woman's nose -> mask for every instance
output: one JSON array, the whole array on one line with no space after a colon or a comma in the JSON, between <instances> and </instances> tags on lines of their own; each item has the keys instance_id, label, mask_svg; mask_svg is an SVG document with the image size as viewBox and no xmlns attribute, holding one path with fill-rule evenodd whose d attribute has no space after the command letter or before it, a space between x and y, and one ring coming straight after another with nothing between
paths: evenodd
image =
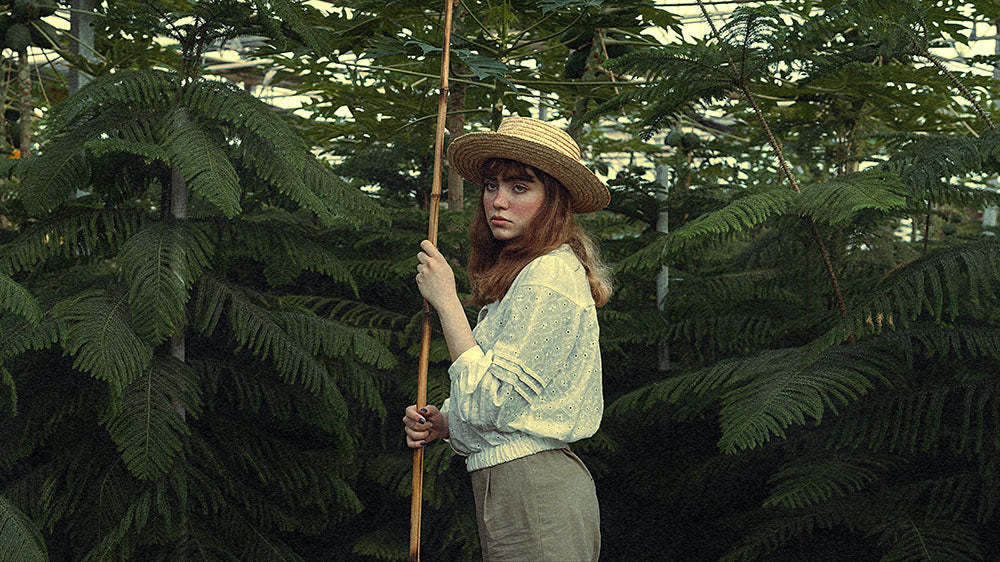
<instances>
[{"instance_id":1,"label":"woman's nose","mask_svg":"<svg viewBox=\"0 0 1000 562\"><path fill-rule=\"evenodd\" d=\"M498 208L507 208L507 198L503 193L503 189L498 189L493 199L492 203L493 207Z\"/></svg>"}]
</instances>

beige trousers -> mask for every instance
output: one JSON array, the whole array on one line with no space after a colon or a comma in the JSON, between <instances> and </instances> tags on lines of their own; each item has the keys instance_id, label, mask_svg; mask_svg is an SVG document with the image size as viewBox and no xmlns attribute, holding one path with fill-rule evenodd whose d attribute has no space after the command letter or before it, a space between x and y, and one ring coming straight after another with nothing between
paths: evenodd
<instances>
[{"instance_id":1,"label":"beige trousers","mask_svg":"<svg viewBox=\"0 0 1000 562\"><path fill-rule=\"evenodd\" d=\"M484 562L560 562L597 561L600 550L600 524L599 509L593 479L583 462L569 448L542 452L472 472L471 477L475 499L480 540Z\"/></svg>"}]
</instances>

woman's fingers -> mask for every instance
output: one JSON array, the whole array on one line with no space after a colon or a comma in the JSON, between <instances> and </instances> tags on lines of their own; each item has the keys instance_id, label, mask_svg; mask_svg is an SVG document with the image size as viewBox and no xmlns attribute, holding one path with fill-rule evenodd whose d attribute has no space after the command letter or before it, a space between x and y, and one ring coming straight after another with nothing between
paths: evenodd
<instances>
[{"instance_id":1,"label":"woman's fingers","mask_svg":"<svg viewBox=\"0 0 1000 562\"><path fill-rule=\"evenodd\" d=\"M404 425L404 431L406 435L407 446L411 448L418 448L436 438L433 431L433 424L431 412L436 416L440 416L438 409L433 406L428 406L420 410L414 405L407 407L402 421Z\"/></svg>"}]
</instances>

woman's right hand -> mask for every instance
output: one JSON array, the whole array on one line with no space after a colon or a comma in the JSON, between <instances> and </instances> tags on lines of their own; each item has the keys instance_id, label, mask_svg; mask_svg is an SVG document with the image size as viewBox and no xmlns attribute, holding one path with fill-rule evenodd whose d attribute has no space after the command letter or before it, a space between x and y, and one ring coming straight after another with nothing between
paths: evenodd
<instances>
[{"instance_id":1,"label":"woman's right hand","mask_svg":"<svg viewBox=\"0 0 1000 562\"><path fill-rule=\"evenodd\" d=\"M437 407L429 405L418 411L415 404L406 408L403 420L407 446L411 448L419 448L439 437L448 439L449 435L447 417L439 411Z\"/></svg>"}]
</instances>

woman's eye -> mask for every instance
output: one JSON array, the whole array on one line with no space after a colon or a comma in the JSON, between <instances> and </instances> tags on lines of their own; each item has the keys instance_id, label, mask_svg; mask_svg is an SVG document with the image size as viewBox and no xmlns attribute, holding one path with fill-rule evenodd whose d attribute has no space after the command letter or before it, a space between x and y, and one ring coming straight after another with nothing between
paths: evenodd
<instances>
[{"instance_id":1,"label":"woman's eye","mask_svg":"<svg viewBox=\"0 0 1000 562\"><path fill-rule=\"evenodd\" d=\"M493 183L485 183L484 186L484 190L487 191L494 191L498 188L497 184Z\"/></svg>"},{"instance_id":2,"label":"woman's eye","mask_svg":"<svg viewBox=\"0 0 1000 562\"><path fill-rule=\"evenodd\" d=\"M525 186L520 184L518 184L513 187L514 191L518 193L523 193L527 191L529 189Z\"/></svg>"}]
</instances>

